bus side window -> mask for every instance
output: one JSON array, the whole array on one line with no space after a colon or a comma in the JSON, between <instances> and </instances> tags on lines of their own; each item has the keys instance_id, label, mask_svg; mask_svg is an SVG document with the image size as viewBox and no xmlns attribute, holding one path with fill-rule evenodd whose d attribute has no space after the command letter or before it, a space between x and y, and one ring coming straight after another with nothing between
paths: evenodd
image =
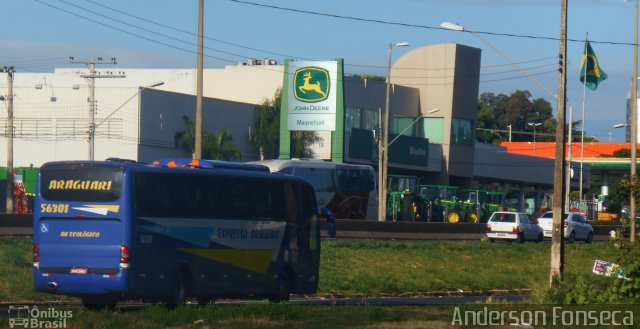
<instances>
[{"instance_id":1,"label":"bus side window","mask_svg":"<svg viewBox=\"0 0 640 329\"><path fill-rule=\"evenodd\" d=\"M298 230L299 234L299 240L300 250L301 254L305 255L309 254L310 250L311 236L310 238L312 215L313 217L316 211L317 211L317 207L311 196L313 195L313 191L305 185L300 187L301 202L300 217L300 221Z\"/></svg>"},{"instance_id":2,"label":"bus side window","mask_svg":"<svg viewBox=\"0 0 640 329\"><path fill-rule=\"evenodd\" d=\"M297 217L298 208L297 210L296 192L292 183L287 182L284 186L285 194L284 192L285 197L285 201L287 216L288 221L293 224L297 223Z\"/></svg>"},{"instance_id":3,"label":"bus side window","mask_svg":"<svg viewBox=\"0 0 640 329\"><path fill-rule=\"evenodd\" d=\"M297 226L297 214L296 193L292 182L285 182L284 187L285 211L286 209L288 223L289 223L284 242L287 247L284 247L291 253L291 262L295 265L298 261L298 255L296 233L295 233Z\"/></svg>"},{"instance_id":4,"label":"bus side window","mask_svg":"<svg viewBox=\"0 0 640 329\"><path fill-rule=\"evenodd\" d=\"M229 183L228 179L220 177L210 177L205 184L207 187L207 194L205 198L207 209L207 217L218 218L222 218L229 217L228 207L230 206L229 195Z\"/></svg>"},{"instance_id":5,"label":"bus side window","mask_svg":"<svg viewBox=\"0 0 640 329\"><path fill-rule=\"evenodd\" d=\"M247 218L254 218L255 214L255 205L253 195L255 190L249 186L253 186L249 181L243 182L239 179L234 178L235 182L232 186L230 191L231 197L232 210L231 217L240 219Z\"/></svg>"},{"instance_id":6,"label":"bus side window","mask_svg":"<svg viewBox=\"0 0 640 329\"><path fill-rule=\"evenodd\" d=\"M285 220L287 217L282 206L284 204L282 184L271 182L273 181L267 181L255 187L260 190L254 196L256 217L261 219L278 220Z\"/></svg>"}]
</instances>

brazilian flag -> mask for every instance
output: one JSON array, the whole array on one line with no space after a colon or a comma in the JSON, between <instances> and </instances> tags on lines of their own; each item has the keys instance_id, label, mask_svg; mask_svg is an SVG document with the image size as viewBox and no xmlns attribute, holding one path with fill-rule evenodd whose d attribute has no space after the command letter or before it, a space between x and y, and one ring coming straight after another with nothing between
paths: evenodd
<instances>
[{"instance_id":1,"label":"brazilian flag","mask_svg":"<svg viewBox=\"0 0 640 329\"><path fill-rule=\"evenodd\" d=\"M588 88L595 91L597 88L599 83L604 80L608 77L606 73L601 69L599 65L595 54L591 46L589 41L586 41L585 46L585 50L583 54L581 62L581 66L580 81Z\"/></svg>"}]
</instances>

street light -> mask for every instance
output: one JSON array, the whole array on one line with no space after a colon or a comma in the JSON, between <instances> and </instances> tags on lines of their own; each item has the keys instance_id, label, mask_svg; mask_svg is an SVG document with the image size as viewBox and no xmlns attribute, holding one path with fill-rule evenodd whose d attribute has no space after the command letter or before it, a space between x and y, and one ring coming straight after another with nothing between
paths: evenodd
<instances>
[{"instance_id":1,"label":"street light","mask_svg":"<svg viewBox=\"0 0 640 329\"><path fill-rule=\"evenodd\" d=\"M484 38L479 34L473 31L469 30L465 30L463 26L456 24L448 22L444 22L440 24L441 28L454 31L463 32L468 32L479 39L484 43L491 48L508 62L521 72L524 76L528 78L556 100L557 96L550 91L539 82L530 74L516 63L513 61L505 54Z\"/></svg>"},{"instance_id":2,"label":"street light","mask_svg":"<svg viewBox=\"0 0 640 329\"><path fill-rule=\"evenodd\" d=\"M543 123L538 122L536 123L528 123L528 125L533 127L534 130L533 137L534 155L536 152L536 127L541 125Z\"/></svg>"},{"instance_id":3,"label":"street light","mask_svg":"<svg viewBox=\"0 0 640 329\"><path fill-rule=\"evenodd\" d=\"M384 130L382 138L383 152L378 156L382 156L382 162L378 172L379 178L379 205L378 209L379 211L378 218L381 222L386 220L386 199L388 159L388 147L389 115L390 87L390 75L392 60L392 49L394 46L399 47L403 47L411 45L407 42L399 42L397 43L388 43L388 59L386 83L386 94L384 124Z\"/></svg>"},{"instance_id":4,"label":"street light","mask_svg":"<svg viewBox=\"0 0 640 329\"><path fill-rule=\"evenodd\" d=\"M625 131L625 141L630 140L630 132L628 127L630 127L630 125L626 123L622 123L620 124L616 124L612 127L615 128L626 128ZM610 133L609 133L610 135L612 134ZM611 140L611 137L610 138Z\"/></svg>"},{"instance_id":5,"label":"street light","mask_svg":"<svg viewBox=\"0 0 640 329\"><path fill-rule=\"evenodd\" d=\"M92 143L95 139L95 135L97 128L105 122L117 112L123 108L129 102L138 95L144 90L148 88L151 88L163 85L165 83L162 81L160 81L143 87L139 87L139 90L128 99L119 106L106 117L97 124L94 122L92 122L90 136ZM93 151L94 146L93 143L91 146Z\"/></svg>"}]
</instances>

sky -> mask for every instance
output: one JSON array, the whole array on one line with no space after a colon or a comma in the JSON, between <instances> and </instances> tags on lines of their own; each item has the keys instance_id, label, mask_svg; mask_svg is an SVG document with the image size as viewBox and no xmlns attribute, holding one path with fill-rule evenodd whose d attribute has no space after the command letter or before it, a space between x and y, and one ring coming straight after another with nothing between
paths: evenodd
<instances>
[{"instance_id":1,"label":"sky","mask_svg":"<svg viewBox=\"0 0 640 329\"><path fill-rule=\"evenodd\" d=\"M393 48L393 61L412 49L440 43L457 43L482 49L479 93L488 92L510 94L518 90L529 90L534 98L545 98L555 109L558 80L557 66L559 50L561 0L231 0L204 0L204 68L220 68L253 58L268 58L283 63L285 58L312 60L344 59L346 74L386 75L388 43L409 42L409 47ZM17 73L52 72L54 68L80 66L69 62L70 56L80 59L116 57L118 64L108 68L196 68L198 0L0 0L4 14L0 23L0 66L14 66ZM614 129L613 125L626 122L626 106L633 66L634 17L635 1L615 0L568 0L567 39L567 109L573 107L573 121L584 119L585 134L603 141L624 142L624 129ZM602 82L595 91L585 90L579 80L580 62L587 36L608 79ZM474 33L454 31L439 28L442 22L455 23ZM1 95L7 83L0 80Z\"/></svg>"}]
</instances>

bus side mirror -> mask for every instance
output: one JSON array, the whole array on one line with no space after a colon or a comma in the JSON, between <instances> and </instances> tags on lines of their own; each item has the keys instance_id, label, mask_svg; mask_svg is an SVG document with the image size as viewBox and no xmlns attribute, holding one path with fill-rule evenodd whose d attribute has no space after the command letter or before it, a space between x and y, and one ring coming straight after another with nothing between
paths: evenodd
<instances>
[{"instance_id":1,"label":"bus side mirror","mask_svg":"<svg viewBox=\"0 0 640 329\"><path fill-rule=\"evenodd\" d=\"M335 238L336 236L336 229L335 216L331 210L327 208L321 208L319 212L321 217L327 222L327 236L330 238Z\"/></svg>"},{"instance_id":2,"label":"bus side mirror","mask_svg":"<svg viewBox=\"0 0 640 329\"><path fill-rule=\"evenodd\" d=\"M331 210L323 207L323 208L320 209L319 214L322 218L329 222L329 221L334 222L335 220L335 216Z\"/></svg>"}]
</instances>

